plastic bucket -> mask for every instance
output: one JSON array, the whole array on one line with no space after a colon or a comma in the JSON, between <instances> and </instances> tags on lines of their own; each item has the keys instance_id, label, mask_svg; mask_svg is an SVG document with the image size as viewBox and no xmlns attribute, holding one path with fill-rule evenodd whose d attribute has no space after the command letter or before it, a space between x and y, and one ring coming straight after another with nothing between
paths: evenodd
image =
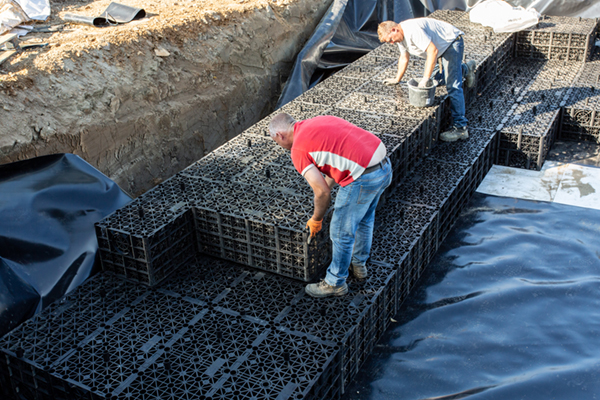
<instances>
[{"instance_id":1,"label":"plastic bucket","mask_svg":"<svg viewBox=\"0 0 600 400\"><path fill-rule=\"evenodd\" d=\"M435 97L435 91L438 84L437 80L431 80L432 84L430 87L424 88L418 88L418 82L413 78L408 81L409 97L409 103L416 107L427 107L433 105Z\"/></svg>"}]
</instances>

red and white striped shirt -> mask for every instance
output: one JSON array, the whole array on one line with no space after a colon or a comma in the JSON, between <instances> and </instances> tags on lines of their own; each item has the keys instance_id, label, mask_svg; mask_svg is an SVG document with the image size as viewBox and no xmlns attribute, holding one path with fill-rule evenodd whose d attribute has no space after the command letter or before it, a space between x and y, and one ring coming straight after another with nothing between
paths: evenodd
<instances>
[{"instance_id":1,"label":"red and white striped shirt","mask_svg":"<svg viewBox=\"0 0 600 400\"><path fill-rule=\"evenodd\" d=\"M321 116L297 122L294 126L294 139L291 151L292 162L299 173L303 175L312 167L317 167L320 171L334 180L343 187L351 183L360 177L371 161L377 150L381 147L385 149L380 139L371 133L340 118L332 116Z\"/></svg>"}]
</instances>

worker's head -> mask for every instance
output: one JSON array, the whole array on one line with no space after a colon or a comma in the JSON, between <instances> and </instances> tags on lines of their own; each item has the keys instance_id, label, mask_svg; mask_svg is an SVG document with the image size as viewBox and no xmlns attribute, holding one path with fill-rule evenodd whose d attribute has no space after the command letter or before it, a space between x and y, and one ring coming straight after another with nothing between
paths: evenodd
<instances>
[{"instance_id":1,"label":"worker's head","mask_svg":"<svg viewBox=\"0 0 600 400\"><path fill-rule=\"evenodd\" d=\"M404 37L403 31L401 25L392 21L384 21L378 25L378 34L380 42L393 43L397 43L403 41Z\"/></svg>"},{"instance_id":2,"label":"worker's head","mask_svg":"<svg viewBox=\"0 0 600 400\"><path fill-rule=\"evenodd\" d=\"M294 125L296 121L293 117L285 113L281 113L274 116L269 125L269 131L270 135L273 139L278 144L282 147L289 150L292 148L294 132Z\"/></svg>"}]
</instances>

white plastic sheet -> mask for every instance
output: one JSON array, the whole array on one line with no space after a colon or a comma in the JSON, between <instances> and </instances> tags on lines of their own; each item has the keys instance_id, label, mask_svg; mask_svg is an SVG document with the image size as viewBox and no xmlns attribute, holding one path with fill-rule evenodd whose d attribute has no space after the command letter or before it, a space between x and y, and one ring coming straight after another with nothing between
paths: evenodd
<instances>
[{"instance_id":1,"label":"white plastic sheet","mask_svg":"<svg viewBox=\"0 0 600 400\"><path fill-rule=\"evenodd\" d=\"M9 0L0 0L0 34L3 34L8 31L15 27L23 22L27 21L27 17L18 5Z\"/></svg>"},{"instance_id":2,"label":"white plastic sheet","mask_svg":"<svg viewBox=\"0 0 600 400\"><path fill-rule=\"evenodd\" d=\"M50 16L51 10L49 0L14 0L19 4L23 10L31 20L46 20Z\"/></svg>"},{"instance_id":3,"label":"white plastic sheet","mask_svg":"<svg viewBox=\"0 0 600 400\"><path fill-rule=\"evenodd\" d=\"M477 4L469 12L471 22L478 23L493 28L494 32L516 32L527 28L536 25L539 21L540 14L533 8L513 7L505 1L499 0L488 0Z\"/></svg>"},{"instance_id":4,"label":"white plastic sheet","mask_svg":"<svg viewBox=\"0 0 600 400\"><path fill-rule=\"evenodd\" d=\"M0 0L0 34L3 34L8 31L24 22L31 20L45 20L49 17L51 10L49 0Z\"/></svg>"}]
</instances>

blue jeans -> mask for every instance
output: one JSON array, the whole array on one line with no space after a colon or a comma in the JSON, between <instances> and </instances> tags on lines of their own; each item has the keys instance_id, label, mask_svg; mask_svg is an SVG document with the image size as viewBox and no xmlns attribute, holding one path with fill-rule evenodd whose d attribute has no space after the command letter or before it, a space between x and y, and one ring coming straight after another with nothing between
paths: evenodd
<instances>
[{"instance_id":1,"label":"blue jeans","mask_svg":"<svg viewBox=\"0 0 600 400\"><path fill-rule=\"evenodd\" d=\"M364 266L369 256L372 242L376 206L383 191L390 185L392 177L391 163L389 161L381 168L368 174L364 174L347 186L340 188L335 201L334 211L330 225L330 236L333 244L332 261L328 268L325 280L329 285L336 286L343 285L347 277L350 264Z\"/></svg>"},{"instance_id":2,"label":"blue jeans","mask_svg":"<svg viewBox=\"0 0 600 400\"><path fill-rule=\"evenodd\" d=\"M466 64L462 63L464 48L464 40L461 38L454 41L450 47L441 55L443 74L439 71L439 66L434 67L433 78L439 82L446 85L451 107L451 114L453 122L453 126L459 128L467 126L468 121L465 116L465 104L463 90L463 76L466 76L468 69Z\"/></svg>"}]
</instances>

